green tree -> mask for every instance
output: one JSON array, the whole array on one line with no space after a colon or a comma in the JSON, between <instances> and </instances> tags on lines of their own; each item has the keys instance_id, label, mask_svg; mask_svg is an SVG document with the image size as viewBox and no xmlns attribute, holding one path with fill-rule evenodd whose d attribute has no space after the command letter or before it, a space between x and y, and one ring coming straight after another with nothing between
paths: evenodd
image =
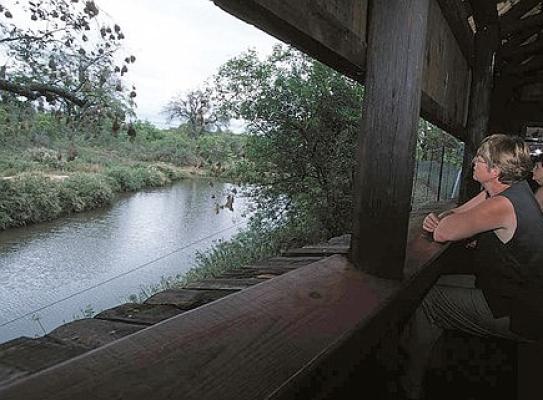
<instances>
[{"instance_id":1,"label":"green tree","mask_svg":"<svg viewBox=\"0 0 543 400\"><path fill-rule=\"evenodd\" d=\"M249 135L244 161L239 169L245 179L257 184L257 199L262 210L266 210L269 219L276 219L282 216L299 220L303 218L315 223L328 236L344 233L351 230L353 153L358 121L360 117L363 87L322 64L291 48L277 46L266 60L260 60L254 51L249 51L225 63L220 69L215 79L215 89L221 105L221 112L231 118L240 118L246 121Z\"/></svg>"},{"instance_id":2,"label":"green tree","mask_svg":"<svg viewBox=\"0 0 543 400\"><path fill-rule=\"evenodd\" d=\"M417 140L417 160L428 160L432 159L437 161L443 152L446 162L460 167L462 163L462 145L460 141L436 126L425 120L420 117L419 122Z\"/></svg>"},{"instance_id":3,"label":"green tree","mask_svg":"<svg viewBox=\"0 0 543 400\"><path fill-rule=\"evenodd\" d=\"M6 63L0 67L0 88L4 100L9 97L24 96L29 101L36 101L38 108L43 108L46 101L50 110L55 109L79 118L96 119L108 114L122 116L129 110L136 95L135 87L124 84L124 75L135 60L135 56L129 56L119 63L116 62L116 55L125 36L117 24L108 24L99 17L100 12L94 1L62 0L40 0L24 2L18 1L10 2L8 6L0 5L0 51L7 56Z\"/></svg>"}]
</instances>

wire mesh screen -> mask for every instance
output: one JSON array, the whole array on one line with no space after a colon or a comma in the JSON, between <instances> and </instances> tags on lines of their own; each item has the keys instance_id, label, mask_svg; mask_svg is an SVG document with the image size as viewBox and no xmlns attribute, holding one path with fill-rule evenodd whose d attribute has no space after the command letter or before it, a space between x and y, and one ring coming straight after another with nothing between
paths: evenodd
<instances>
[{"instance_id":1,"label":"wire mesh screen","mask_svg":"<svg viewBox=\"0 0 543 400\"><path fill-rule=\"evenodd\" d=\"M430 202L451 200L458 196L463 155L463 144L448 134L424 120L420 121L417 143L416 164L412 195L412 205L417 206Z\"/></svg>"}]
</instances>

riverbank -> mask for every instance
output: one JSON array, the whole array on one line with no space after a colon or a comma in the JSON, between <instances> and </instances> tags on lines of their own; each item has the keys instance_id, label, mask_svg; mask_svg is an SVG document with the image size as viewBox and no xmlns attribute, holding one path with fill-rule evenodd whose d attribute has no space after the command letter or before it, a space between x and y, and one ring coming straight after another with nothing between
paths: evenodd
<instances>
[{"instance_id":1,"label":"riverbank","mask_svg":"<svg viewBox=\"0 0 543 400\"><path fill-rule=\"evenodd\" d=\"M241 148L243 140L227 134L191 139L181 132L171 131L161 131L147 127L137 138L107 136L93 137L56 138L52 135L23 135L2 140L0 148L0 230L51 220L76 212L80 212L110 205L118 193L134 192L147 188L165 186L182 179L204 177L229 177L231 167Z\"/></svg>"},{"instance_id":2,"label":"riverbank","mask_svg":"<svg viewBox=\"0 0 543 400\"><path fill-rule=\"evenodd\" d=\"M113 202L117 193L136 191L144 188L164 186L180 179L188 177L189 173L179 168L164 164L152 164L133 166L119 166L107 168L101 172L91 173L78 172L68 175L61 176L34 172L23 173L0 180L0 230L52 220L73 213L81 212L109 205Z\"/></svg>"}]
</instances>

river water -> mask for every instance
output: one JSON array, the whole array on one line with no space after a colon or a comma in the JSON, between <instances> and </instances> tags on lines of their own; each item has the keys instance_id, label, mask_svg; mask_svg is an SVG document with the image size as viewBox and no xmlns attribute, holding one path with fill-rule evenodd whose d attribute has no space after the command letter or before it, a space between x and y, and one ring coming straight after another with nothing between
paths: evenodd
<instances>
[{"instance_id":1,"label":"river water","mask_svg":"<svg viewBox=\"0 0 543 400\"><path fill-rule=\"evenodd\" d=\"M0 232L0 343L19 336L40 336L62 324L84 315L86 311L97 312L128 301L129 295L141 293L141 288L159 283L162 278L182 274L194 265L196 252L207 249L219 240L227 240L246 226L246 200L238 195L234 203L234 211L224 208L217 213L217 204L225 204L227 193L232 193L233 185L202 180L186 180L172 186L123 196L109 208L74 215L50 222Z\"/></svg>"}]
</instances>

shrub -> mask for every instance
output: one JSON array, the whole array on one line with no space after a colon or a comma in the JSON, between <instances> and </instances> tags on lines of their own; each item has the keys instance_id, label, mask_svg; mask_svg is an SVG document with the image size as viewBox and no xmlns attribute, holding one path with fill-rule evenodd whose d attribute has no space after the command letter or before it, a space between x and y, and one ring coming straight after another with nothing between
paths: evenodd
<instances>
[{"instance_id":1,"label":"shrub","mask_svg":"<svg viewBox=\"0 0 543 400\"><path fill-rule=\"evenodd\" d=\"M173 135L146 144L145 149L139 156L142 161L154 161L169 162L178 166L195 164L198 158L194 155L193 148L194 146L192 142L183 136L173 136Z\"/></svg>"},{"instance_id":2,"label":"shrub","mask_svg":"<svg viewBox=\"0 0 543 400\"><path fill-rule=\"evenodd\" d=\"M62 213L62 209L58 194L59 192L59 183L52 181L42 174L22 174L12 179L0 181L0 227L4 229L10 226L17 226L49 220L57 217Z\"/></svg>"},{"instance_id":3,"label":"shrub","mask_svg":"<svg viewBox=\"0 0 543 400\"><path fill-rule=\"evenodd\" d=\"M73 175L64 181L60 188L59 196L63 210L69 212L79 212L108 205L114 200L114 192L110 183L106 177L99 174L79 173Z\"/></svg>"},{"instance_id":4,"label":"shrub","mask_svg":"<svg viewBox=\"0 0 543 400\"><path fill-rule=\"evenodd\" d=\"M26 151L28 157L33 161L38 162L47 166L54 168L62 168L64 163L59 159L58 155L59 153L51 149L43 147L34 147L36 148L31 148Z\"/></svg>"},{"instance_id":5,"label":"shrub","mask_svg":"<svg viewBox=\"0 0 543 400\"><path fill-rule=\"evenodd\" d=\"M167 164L163 163L157 163L149 165L149 168L154 169L159 171L163 174L171 181L177 180L183 178L184 176L181 170L172 166L172 165Z\"/></svg>"},{"instance_id":6,"label":"shrub","mask_svg":"<svg viewBox=\"0 0 543 400\"><path fill-rule=\"evenodd\" d=\"M137 174L134 169L126 166L116 166L106 169L106 176L112 178L115 184L114 188L116 192L117 191L126 192L136 191L140 189L144 186L144 182L141 174Z\"/></svg>"},{"instance_id":7,"label":"shrub","mask_svg":"<svg viewBox=\"0 0 543 400\"><path fill-rule=\"evenodd\" d=\"M168 183L169 183L169 179L162 172L155 168L149 167L139 166L134 169L134 174L138 177L136 178L143 183L143 187L154 187L163 186Z\"/></svg>"}]
</instances>

